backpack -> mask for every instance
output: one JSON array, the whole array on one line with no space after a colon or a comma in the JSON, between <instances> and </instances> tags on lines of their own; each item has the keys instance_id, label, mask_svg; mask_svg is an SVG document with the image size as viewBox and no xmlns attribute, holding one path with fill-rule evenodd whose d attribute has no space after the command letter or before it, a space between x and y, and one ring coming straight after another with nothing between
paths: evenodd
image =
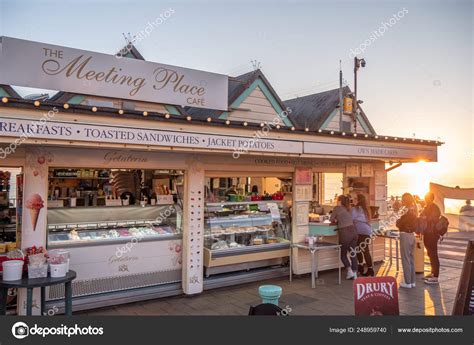
<instances>
[{"instance_id":1,"label":"backpack","mask_svg":"<svg viewBox=\"0 0 474 345\"><path fill-rule=\"evenodd\" d=\"M416 222L416 232L420 234L422 234L426 232L428 228L428 223L425 217L417 217Z\"/></svg>"},{"instance_id":2,"label":"backpack","mask_svg":"<svg viewBox=\"0 0 474 345\"><path fill-rule=\"evenodd\" d=\"M448 229L449 223L448 219L444 216L440 216L439 220L438 221L435 225L434 227L437 232L440 236L444 236L447 233Z\"/></svg>"}]
</instances>

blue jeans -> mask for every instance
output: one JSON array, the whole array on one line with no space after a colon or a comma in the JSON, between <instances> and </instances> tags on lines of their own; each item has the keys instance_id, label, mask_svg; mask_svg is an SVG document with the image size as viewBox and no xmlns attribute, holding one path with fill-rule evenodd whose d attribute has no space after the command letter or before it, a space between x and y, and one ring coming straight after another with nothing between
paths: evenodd
<instances>
[{"instance_id":1,"label":"blue jeans","mask_svg":"<svg viewBox=\"0 0 474 345\"><path fill-rule=\"evenodd\" d=\"M338 229L339 238L339 242L341 245L341 260L345 268L351 267L353 271L357 272L358 266L358 262L356 253L356 249L357 245L358 235L354 226L350 226ZM348 258L348 253L350 257L350 261Z\"/></svg>"}]
</instances>

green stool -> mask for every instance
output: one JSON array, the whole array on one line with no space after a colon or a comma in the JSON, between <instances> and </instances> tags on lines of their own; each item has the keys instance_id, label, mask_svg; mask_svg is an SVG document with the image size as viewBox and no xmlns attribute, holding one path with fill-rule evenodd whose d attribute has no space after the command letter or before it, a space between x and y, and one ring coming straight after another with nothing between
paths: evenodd
<instances>
[{"instance_id":1,"label":"green stool","mask_svg":"<svg viewBox=\"0 0 474 345\"><path fill-rule=\"evenodd\" d=\"M262 303L270 303L278 306L279 299L282 293L282 288L278 286L274 285L264 285L259 287L259 294L262 299Z\"/></svg>"}]
</instances>

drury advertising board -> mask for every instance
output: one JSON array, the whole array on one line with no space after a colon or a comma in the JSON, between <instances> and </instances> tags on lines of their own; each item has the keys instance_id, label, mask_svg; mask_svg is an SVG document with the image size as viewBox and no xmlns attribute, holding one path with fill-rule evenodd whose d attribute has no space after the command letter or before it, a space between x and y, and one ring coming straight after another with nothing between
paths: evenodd
<instances>
[{"instance_id":1,"label":"drury advertising board","mask_svg":"<svg viewBox=\"0 0 474 345\"><path fill-rule=\"evenodd\" d=\"M224 75L128 58L119 59L112 55L6 37L0 37L0 84L33 87L109 97L212 109L227 110L228 77Z\"/></svg>"}]
</instances>

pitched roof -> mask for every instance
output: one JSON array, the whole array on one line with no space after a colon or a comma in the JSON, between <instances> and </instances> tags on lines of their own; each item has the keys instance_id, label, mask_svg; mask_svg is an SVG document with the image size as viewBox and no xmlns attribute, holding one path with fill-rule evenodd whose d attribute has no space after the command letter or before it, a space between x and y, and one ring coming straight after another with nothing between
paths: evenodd
<instances>
[{"instance_id":1,"label":"pitched roof","mask_svg":"<svg viewBox=\"0 0 474 345\"><path fill-rule=\"evenodd\" d=\"M285 110L286 106L275 91L261 70L258 69L235 77L228 77L228 104L229 108L245 90L249 88L256 79L261 79L281 108ZM213 119L218 118L224 111L202 108L185 107L185 111L194 118L201 119L205 119L209 117Z\"/></svg>"},{"instance_id":2,"label":"pitched roof","mask_svg":"<svg viewBox=\"0 0 474 345\"><path fill-rule=\"evenodd\" d=\"M309 131L317 131L323 124L330 115L339 105L339 88L330 90L284 101L285 106L289 107L292 111L290 115L288 116L297 129L302 129L309 128ZM360 106L359 107L363 119L373 134L375 134L375 131L365 114ZM351 92L350 87L346 86L343 89L343 97Z\"/></svg>"},{"instance_id":3,"label":"pitched roof","mask_svg":"<svg viewBox=\"0 0 474 345\"><path fill-rule=\"evenodd\" d=\"M11 97L16 98L23 98L9 85L5 85L1 84L0 87L0 88L4 89L4 91L8 93Z\"/></svg>"}]
</instances>

